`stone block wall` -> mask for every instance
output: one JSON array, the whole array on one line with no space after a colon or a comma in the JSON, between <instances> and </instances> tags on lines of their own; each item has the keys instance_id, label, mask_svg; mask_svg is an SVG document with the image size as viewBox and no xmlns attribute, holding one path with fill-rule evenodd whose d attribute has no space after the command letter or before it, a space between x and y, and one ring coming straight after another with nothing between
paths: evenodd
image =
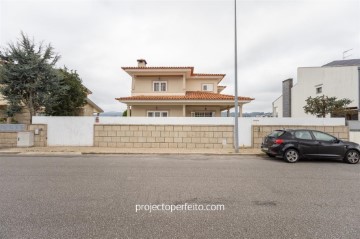
<instances>
[{"instance_id":1,"label":"stone block wall","mask_svg":"<svg viewBox=\"0 0 360 239\"><path fill-rule=\"evenodd\" d=\"M33 124L28 126L28 130L31 131L35 132L36 129L39 129L39 134L34 134L34 146L37 147L46 147L47 145L47 125L45 124Z\"/></svg>"},{"instance_id":2,"label":"stone block wall","mask_svg":"<svg viewBox=\"0 0 360 239\"><path fill-rule=\"evenodd\" d=\"M94 146L97 147L140 148L233 148L233 126L227 125L212 126L196 125L104 125L98 124L94 126Z\"/></svg>"},{"instance_id":3,"label":"stone block wall","mask_svg":"<svg viewBox=\"0 0 360 239\"><path fill-rule=\"evenodd\" d=\"M0 132L0 148L15 147L17 147L17 132Z\"/></svg>"},{"instance_id":4,"label":"stone block wall","mask_svg":"<svg viewBox=\"0 0 360 239\"><path fill-rule=\"evenodd\" d=\"M278 126L258 125L253 125L252 128L252 144L253 148L260 148L263 138L275 130L284 129L307 129L316 130L328 133L340 139L345 140L349 140L349 128L346 126L293 126L289 125L283 126L276 125Z\"/></svg>"}]
</instances>

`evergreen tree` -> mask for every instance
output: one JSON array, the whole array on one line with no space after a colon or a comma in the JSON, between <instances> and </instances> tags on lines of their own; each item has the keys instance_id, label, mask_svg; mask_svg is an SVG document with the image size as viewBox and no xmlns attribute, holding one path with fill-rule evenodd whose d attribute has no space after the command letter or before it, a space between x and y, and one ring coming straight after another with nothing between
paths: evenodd
<instances>
[{"instance_id":1,"label":"evergreen tree","mask_svg":"<svg viewBox=\"0 0 360 239\"><path fill-rule=\"evenodd\" d=\"M4 51L0 52L0 59L2 63L0 70L0 91L9 104L7 113L10 118L24 106L29 109L30 119L43 107L47 105L51 105L59 99L52 92L60 93L67 89L61 83L61 77L58 72L54 67L60 56L55 53L53 48L50 44L45 47L42 42L37 45L28 36L21 32L21 36L16 44L10 43Z\"/></svg>"},{"instance_id":2,"label":"evergreen tree","mask_svg":"<svg viewBox=\"0 0 360 239\"><path fill-rule=\"evenodd\" d=\"M62 84L64 85L65 90L59 94L57 91L52 93L57 100L56 102L52 102L46 106L45 114L53 116L77 116L81 113L81 109L86 103L87 93L87 89L82 85L82 81L76 71L69 71L65 66L64 69L60 69L58 70L63 80Z\"/></svg>"}]
</instances>

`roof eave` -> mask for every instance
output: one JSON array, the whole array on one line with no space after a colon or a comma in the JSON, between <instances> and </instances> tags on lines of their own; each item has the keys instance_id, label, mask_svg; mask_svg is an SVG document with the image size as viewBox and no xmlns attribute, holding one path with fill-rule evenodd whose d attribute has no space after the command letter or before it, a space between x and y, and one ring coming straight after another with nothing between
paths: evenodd
<instances>
[{"instance_id":1,"label":"roof eave","mask_svg":"<svg viewBox=\"0 0 360 239\"><path fill-rule=\"evenodd\" d=\"M102 109L96 104L88 98L86 98L87 103L93 107L97 112L98 110L98 113L103 113L104 112L103 109Z\"/></svg>"},{"instance_id":2,"label":"roof eave","mask_svg":"<svg viewBox=\"0 0 360 239\"><path fill-rule=\"evenodd\" d=\"M178 104L190 104L188 103L194 104L198 103L203 104L219 103L224 104L234 104L234 100L202 100L198 99L186 100L124 100L120 98L117 98L115 99L122 103L139 103L143 104L156 103ZM244 99L240 100L240 98L238 102L243 104L250 103L250 102L255 99Z\"/></svg>"}]
</instances>

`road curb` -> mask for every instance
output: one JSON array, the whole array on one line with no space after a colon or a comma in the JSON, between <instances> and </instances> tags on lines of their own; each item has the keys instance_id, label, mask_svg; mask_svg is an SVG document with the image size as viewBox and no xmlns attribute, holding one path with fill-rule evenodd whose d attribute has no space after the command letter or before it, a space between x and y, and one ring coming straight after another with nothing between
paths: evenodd
<instances>
[{"instance_id":1,"label":"road curb","mask_svg":"<svg viewBox=\"0 0 360 239\"><path fill-rule=\"evenodd\" d=\"M184 152L179 151L175 152L156 152L136 151L138 152L132 151L124 151L120 152L112 151L74 151L70 152L64 151L0 151L0 155L8 155L31 156L69 156L92 155L133 155L137 154L139 155L143 154L144 155L148 154L151 155L208 155L231 156L263 156L266 154L257 152L252 153L248 153L220 152L219 153L213 152L190 152L182 151Z\"/></svg>"},{"instance_id":2,"label":"road curb","mask_svg":"<svg viewBox=\"0 0 360 239\"><path fill-rule=\"evenodd\" d=\"M17 151L0 151L0 155L11 155L18 154L21 152Z\"/></svg>"},{"instance_id":3,"label":"road curb","mask_svg":"<svg viewBox=\"0 0 360 239\"><path fill-rule=\"evenodd\" d=\"M21 152L17 154L19 155L32 156L37 156L39 155L44 156L78 156L83 154L80 152Z\"/></svg>"}]
</instances>

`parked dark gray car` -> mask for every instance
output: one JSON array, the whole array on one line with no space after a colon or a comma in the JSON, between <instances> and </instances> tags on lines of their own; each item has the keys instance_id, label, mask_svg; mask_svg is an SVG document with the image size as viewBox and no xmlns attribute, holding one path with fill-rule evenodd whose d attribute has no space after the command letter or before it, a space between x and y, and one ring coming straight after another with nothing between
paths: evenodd
<instances>
[{"instance_id":1,"label":"parked dark gray car","mask_svg":"<svg viewBox=\"0 0 360 239\"><path fill-rule=\"evenodd\" d=\"M333 136L320 131L302 129L291 130L277 130L265 137L260 148L270 157L281 157L290 163L295 163L301 158L326 158L343 159L345 163L358 164L360 157L360 146L356 143L340 140Z\"/></svg>"}]
</instances>

